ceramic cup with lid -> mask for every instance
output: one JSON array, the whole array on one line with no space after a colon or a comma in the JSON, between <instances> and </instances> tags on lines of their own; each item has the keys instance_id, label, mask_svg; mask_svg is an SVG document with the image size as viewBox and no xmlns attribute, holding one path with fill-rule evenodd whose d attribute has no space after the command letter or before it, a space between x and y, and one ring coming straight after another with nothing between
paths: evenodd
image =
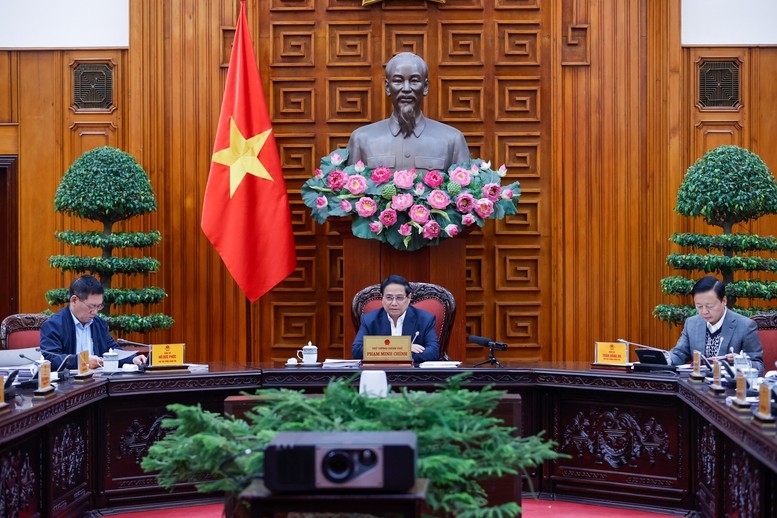
<instances>
[{"instance_id":1,"label":"ceramic cup with lid","mask_svg":"<svg viewBox=\"0 0 777 518\"><path fill-rule=\"evenodd\" d=\"M313 345L312 342L308 342L308 344L301 349L296 352L297 358L301 360L303 364L315 364L318 360L317 356L318 350L317 346Z\"/></svg>"}]
</instances>

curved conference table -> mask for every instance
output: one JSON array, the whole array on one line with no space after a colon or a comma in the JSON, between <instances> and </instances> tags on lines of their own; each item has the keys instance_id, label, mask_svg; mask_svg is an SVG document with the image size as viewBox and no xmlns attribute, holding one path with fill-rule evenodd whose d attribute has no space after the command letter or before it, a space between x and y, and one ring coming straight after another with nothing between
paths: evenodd
<instances>
[{"instance_id":1,"label":"curved conference table","mask_svg":"<svg viewBox=\"0 0 777 518\"><path fill-rule=\"evenodd\" d=\"M777 516L777 439L773 428L759 426L749 413L732 410L724 400L709 393L707 386L672 374L638 373L612 369L596 369L585 363L506 364L503 369L489 367L448 369L385 368L390 385L430 391L456 373L470 371L469 386L475 388L490 385L520 396L519 411L510 421L523 435L544 431L569 458L547 463L529 472L530 483L543 496L582 501L596 500L636 507L699 511L703 516ZM359 369L287 368L280 364L211 364L206 372L114 374L85 383L65 381L52 398L34 399L30 390L11 401L10 410L0 416L0 514L26 516L86 515L90 510L146 505L150 507L205 498L186 483L169 492L157 486L154 477L144 473L138 465L152 443L165 434L160 422L170 414L165 408L169 403L200 404L208 410L223 411L225 398L260 388L293 388L319 393L332 377L352 377ZM507 499L521 484L496 485Z\"/></svg>"}]
</instances>

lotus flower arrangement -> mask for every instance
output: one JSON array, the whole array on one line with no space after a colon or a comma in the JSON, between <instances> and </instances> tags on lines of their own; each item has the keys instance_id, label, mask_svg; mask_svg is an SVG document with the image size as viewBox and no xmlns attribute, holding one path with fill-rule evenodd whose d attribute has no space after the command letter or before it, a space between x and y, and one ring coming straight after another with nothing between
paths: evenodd
<instances>
[{"instance_id":1,"label":"lotus flower arrangement","mask_svg":"<svg viewBox=\"0 0 777 518\"><path fill-rule=\"evenodd\" d=\"M322 225L329 217L352 217L352 231L354 236L366 239L377 239L403 251L413 251L456 236L474 225L482 227L487 219L500 219L517 212L516 206L520 196L520 185L517 181L505 186L500 185L507 172L505 165L494 171L489 163L477 158L467 163L452 165L447 171L427 170L392 170L386 167L369 168L360 161L348 166L348 149L338 149L323 158L313 177L306 181L301 192L304 203L311 208L313 218Z\"/></svg>"}]
</instances>

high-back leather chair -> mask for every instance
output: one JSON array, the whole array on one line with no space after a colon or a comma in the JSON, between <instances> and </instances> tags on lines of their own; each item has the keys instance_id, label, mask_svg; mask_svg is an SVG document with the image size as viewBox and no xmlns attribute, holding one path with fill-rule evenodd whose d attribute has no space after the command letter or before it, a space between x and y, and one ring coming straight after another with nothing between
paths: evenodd
<instances>
[{"instance_id":1,"label":"high-back leather chair","mask_svg":"<svg viewBox=\"0 0 777 518\"><path fill-rule=\"evenodd\" d=\"M440 355L441 359L447 359L447 348L456 308L454 297L447 289L435 284L418 282L409 282L412 293L411 304L436 316L436 330L440 346ZM362 314L382 307L381 301L380 284L365 287L355 295L352 303L351 314L354 326L357 331L360 325Z\"/></svg>"},{"instance_id":2,"label":"high-back leather chair","mask_svg":"<svg viewBox=\"0 0 777 518\"><path fill-rule=\"evenodd\" d=\"M777 369L775 362L777 362L777 313L771 313L769 314L763 314L755 315L751 317L757 324L759 332L759 337L763 347L764 372Z\"/></svg>"},{"instance_id":3,"label":"high-back leather chair","mask_svg":"<svg viewBox=\"0 0 777 518\"><path fill-rule=\"evenodd\" d=\"M5 349L19 349L39 347L40 341L40 329L43 324L49 317L49 315L37 313L31 314L16 314L8 316L4 319L0 325L0 348Z\"/></svg>"}]
</instances>

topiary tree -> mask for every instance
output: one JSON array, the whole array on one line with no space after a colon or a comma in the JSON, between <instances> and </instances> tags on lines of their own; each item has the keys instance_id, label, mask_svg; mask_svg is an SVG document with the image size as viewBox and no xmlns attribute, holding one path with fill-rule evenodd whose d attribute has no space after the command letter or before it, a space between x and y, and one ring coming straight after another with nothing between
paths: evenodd
<instances>
[{"instance_id":1,"label":"topiary tree","mask_svg":"<svg viewBox=\"0 0 777 518\"><path fill-rule=\"evenodd\" d=\"M65 174L57 190L54 201L55 211L102 223L103 231L65 231L54 234L58 240L72 246L85 246L101 249L101 254L96 257L83 257L76 255L57 255L49 258L51 267L80 274L88 272L98 276L105 290L103 316L112 330L123 332L147 332L171 327L174 319L162 313L143 316L136 314L111 315L112 306L150 305L160 302L167 294L162 288L121 289L112 287L113 276L117 274L132 275L152 273L158 271L159 261L149 257L114 257L114 249L146 248L156 245L161 239L161 232L114 232L114 225L135 216L154 212L157 207L154 193L146 173L133 157L125 152L111 147L100 147L86 152L77 159ZM67 287L47 291L46 298L50 306L66 303L69 297Z\"/></svg>"},{"instance_id":2,"label":"topiary tree","mask_svg":"<svg viewBox=\"0 0 777 518\"><path fill-rule=\"evenodd\" d=\"M680 233L672 235L671 241L681 246L707 253L669 254L667 264L678 270L718 274L726 286L728 306L747 316L770 311L777 311L777 307L768 308L753 306L745 308L735 305L738 298L777 300L777 282L757 280L735 280L735 272L777 272L777 259L757 257L753 252L777 252L777 238L744 233L733 233L734 225L756 219L768 214L777 214L777 182L760 157L748 150L735 146L720 146L708 152L688 169L678 192L676 212L687 217L703 217L706 224L722 227L722 234ZM696 312L692 305L659 304L654 310L655 317L673 324L681 323ZM689 295L696 279L678 276L661 279L662 292L672 295Z\"/></svg>"}]
</instances>

